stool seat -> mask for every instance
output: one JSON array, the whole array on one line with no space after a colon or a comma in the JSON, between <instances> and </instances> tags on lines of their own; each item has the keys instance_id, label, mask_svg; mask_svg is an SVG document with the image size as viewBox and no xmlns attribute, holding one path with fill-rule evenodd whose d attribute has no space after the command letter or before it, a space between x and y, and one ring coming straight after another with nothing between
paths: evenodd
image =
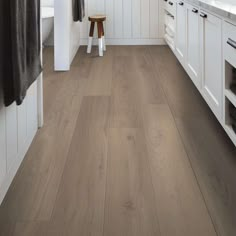
<instances>
[{"instance_id":1,"label":"stool seat","mask_svg":"<svg viewBox=\"0 0 236 236\"><path fill-rule=\"evenodd\" d=\"M88 19L89 21L94 22L102 22L106 20L106 16L104 15L95 15L93 16L89 16Z\"/></svg>"},{"instance_id":2,"label":"stool seat","mask_svg":"<svg viewBox=\"0 0 236 236\"><path fill-rule=\"evenodd\" d=\"M103 23L106 19L106 16L104 15L92 15L94 16L89 16L88 19L91 23L89 35L89 40L88 44L87 53L91 53L93 37L94 33L94 28L96 23L97 25L98 31L97 29L98 35L98 42L99 52L99 56L103 56L103 51L106 51L105 36L104 27Z\"/></svg>"}]
</instances>

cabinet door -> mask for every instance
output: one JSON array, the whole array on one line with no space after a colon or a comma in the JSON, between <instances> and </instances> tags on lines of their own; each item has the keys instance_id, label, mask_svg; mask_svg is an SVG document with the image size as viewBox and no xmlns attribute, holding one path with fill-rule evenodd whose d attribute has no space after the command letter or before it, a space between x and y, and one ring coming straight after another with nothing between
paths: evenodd
<instances>
[{"instance_id":1,"label":"cabinet door","mask_svg":"<svg viewBox=\"0 0 236 236\"><path fill-rule=\"evenodd\" d=\"M185 64L186 50L186 11L185 4L183 1L179 1L177 2L176 17L176 55L180 61L183 65Z\"/></svg>"},{"instance_id":2,"label":"cabinet door","mask_svg":"<svg viewBox=\"0 0 236 236\"><path fill-rule=\"evenodd\" d=\"M200 12L201 24L201 36L202 72L202 92L206 100L213 111L218 118L222 119L222 102L223 92L222 63L223 65L222 56L222 39L221 34L222 28L221 23L221 19L205 12Z\"/></svg>"},{"instance_id":3,"label":"cabinet door","mask_svg":"<svg viewBox=\"0 0 236 236\"><path fill-rule=\"evenodd\" d=\"M189 75L197 87L200 88L201 83L200 72L200 45L199 24L199 10L198 8L188 4L186 4L187 25L187 39L186 46L187 44L186 63L186 68Z\"/></svg>"}]
</instances>

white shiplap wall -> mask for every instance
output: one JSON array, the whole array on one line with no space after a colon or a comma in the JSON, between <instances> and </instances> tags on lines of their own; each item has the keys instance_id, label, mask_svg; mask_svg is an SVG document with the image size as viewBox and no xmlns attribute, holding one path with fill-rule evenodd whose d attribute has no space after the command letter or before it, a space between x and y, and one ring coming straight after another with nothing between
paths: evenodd
<instances>
[{"instance_id":1,"label":"white shiplap wall","mask_svg":"<svg viewBox=\"0 0 236 236\"><path fill-rule=\"evenodd\" d=\"M0 86L0 205L2 201L20 164L24 157L27 150L35 135L38 128L38 81L35 81L32 86L28 89L27 95L22 105L17 107L15 103L8 107L5 107L3 103L3 91Z\"/></svg>"},{"instance_id":2,"label":"white shiplap wall","mask_svg":"<svg viewBox=\"0 0 236 236\"><path fill-rule=\"evenodd\" d=\"M89 15L98 14L107 14L107 19L105 27L107 42L109 44L152 44L163 43L163 26L161 25L162 19L162 14L160 11L159 2L160 0L85 0L86 9L86 16L81 28L81 44L87 44L88 33L89 23L87 19Z\"/></svg>"}]
</instances>

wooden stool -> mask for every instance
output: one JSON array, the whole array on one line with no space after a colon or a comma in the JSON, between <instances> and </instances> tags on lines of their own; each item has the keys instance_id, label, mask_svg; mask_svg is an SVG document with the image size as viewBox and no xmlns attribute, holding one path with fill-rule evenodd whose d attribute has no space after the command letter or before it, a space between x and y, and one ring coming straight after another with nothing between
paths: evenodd
<instances>
[{"instance_id":1,"label":"wooden stool","mask_svg":"<svg viewBox=\"0 0 236 236\"><path fill-rule=\"evenodd\" d=\"M103 56L103 51L106 51L106 46L105 42L104 29L103 23L106 19L106 16L102 15L93 15L95 16L91 16L88 18L91 23L89 36L89 40L88 44L87 53L91 53L92 45L93 38L94 32L95 23L97 23L98 33L98 42L99 52L99 56Z\"/></svg>"}]
</instances>

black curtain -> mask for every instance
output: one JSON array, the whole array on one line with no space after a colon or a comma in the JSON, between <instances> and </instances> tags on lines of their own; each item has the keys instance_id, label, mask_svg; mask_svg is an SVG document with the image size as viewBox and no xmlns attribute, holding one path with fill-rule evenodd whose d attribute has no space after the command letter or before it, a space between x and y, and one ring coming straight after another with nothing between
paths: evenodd
<instances>
[{"instance_id":1,"label":"black curtain","mask_svg":"<svg viewBox=\"0 0 236 236\"><path fill-rule=\"evenodd\" d=\"M8 106L15 102L19 105L22 103L26 95L27 90L30 86L37 78L42 71L40 53L41 44L40 27L40 0L1 0L0 9L0 17L1 21L0 28L1 41L0 42L1 52L0 61L1 67L0 76L2 77L4 101L5 105Z\"/></svg>"}]
</instances>

